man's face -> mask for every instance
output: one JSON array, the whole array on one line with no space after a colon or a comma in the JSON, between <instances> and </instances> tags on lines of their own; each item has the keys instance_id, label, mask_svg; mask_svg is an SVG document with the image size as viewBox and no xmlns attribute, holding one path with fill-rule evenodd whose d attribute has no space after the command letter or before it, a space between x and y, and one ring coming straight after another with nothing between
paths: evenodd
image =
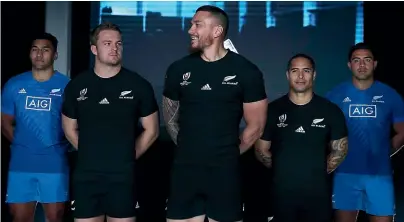
<instances>
[{"instance_id":1,"label":"man's face","mask_svg":"<svg viewBox=\"0 0 404 222\"><path fill-rule=\"evenodd\" d=\"M40 39L33 41L30 52L30 58L32 65L33 68L39 70L43 70L53 66L54 60L56 59L57 55L51 41L43 39Z\"/></svg>"},{"instance_id":2,"label":"man's face","mask_svg":"<svg viewBox=\"0 0 404 222\"><path fill-rule=\"evenodd\" d=\"M207 47L213 44L214 39L220 36L223 29L217 22L210 12L202 11L198 11L194 16L191 22L191 27L188 32L191 38L191 48L194 50L202 50Z\"/></svg>"},{"instance_id":3,"label":"man's face","mask_svg":"<svg viewBox=\"0 0 404 222\"><path fill-rule=\"evenodd\" d=\"M364 49L359 49L354 51L351 57L351 60L348 62L348 66L352 72L354 77L358 80L367 80L372 78L373 76L374 71L377 65L377 61L374 60L374 57L370 50Z\"/></svg>"},{"instance_id":4,"label":"man's face","mask_svg":"<svg viewBox=\"0 0 404 222\"><path fill-rule=\"evenodd\" d=\"M117 31L113 30L104 30L99 33L98 38L96 45L92 45L91 48L92 53L96 56L101 63L111 66L115 66L121 64L122 52L123 51L121 34Z\"/></svg>"},{"instance_id":5,"label":"man's face","mask_svg":"<svg viewBox=\"0 0 404 222\"><path fill-rule=\"evenodd\" d=\"M288 79L290 88L295 92L298 93L303 93L308 91L312 89L313 87L313 83L316 74L309 60L305 58L301 57L299 57L292 60L291 63L290 67L286 74Z\"/></svg>"}]
</instances>

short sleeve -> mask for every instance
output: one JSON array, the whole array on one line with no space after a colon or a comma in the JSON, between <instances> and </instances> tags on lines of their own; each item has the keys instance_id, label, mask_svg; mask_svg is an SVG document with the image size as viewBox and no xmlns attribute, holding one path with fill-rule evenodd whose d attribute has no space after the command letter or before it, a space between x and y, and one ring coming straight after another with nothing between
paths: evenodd
<instances>
[{"instance_id":1,"label":"short sleeve","mask_svg":"<svg viewBox=\"0 0 404 222\"><path fill-rule=\"evenodd\" d=\"M245 78L243 78L242 86L243 92L243 102L245 103L249 103L259 101L267 98L264 81L263 74L256 66L251 64L247 69L244 69L244 74Z\"/></svg>"},{"instance_id":2,"label":"short sleeve","mask_svg":"<svg viewBox=\"0 0 404 222\"><path fill-rule=\"evenodd\" d=\"M270 141L272 141L274 136L274 133L276 129L275 127L276 125L276 117L274 114L274 110L271 105L270 103L268 106L267 112L268 112L267 116L267 120L263 134L261 137L261 140Z\"/></svg>"},{"instance_id":3,"label":"short sleeve","mask_svg":"<svg viewBox=\"0 0 404 222\"><path fill-rule=\"evenodd\" d=\"M77 119L77 110L78 106L77 97L79 97L78 93L75 93L73 84L71 83L73 82L69 82L65 88L64 90L63 97L62 114L72 119Z\"/></svg>"},{"instance_id":4,"label":"short sleeve","mask_svg":"<svg viewBox=\"0 0 404 222\"><path fill-rule=\"evenodd\" d=\"M141 98L140 103L140 116L143 117L149 116L151 114L157 111L158 109L157 101L156 100L154 91L150 83L146 81L145 87L144 87Z\"/></svg>"},{"instance_id":5,"label":"short sleeve","mask_svg":"<svg viewBox=\"0 0 404 222\"><path fill-rule=\"evenodd\" d=\"M333 104L332 103L331 108L331 109L328 113L329 122L330 130L330 139L333 140L338 140L342 138L347 137L348 134L346 122L344 113L343 112L337 105Z\"/></svg>"},{"instance_id":6,"label":"short sleeve","mask_svg":"<svg viewBox=\"0 0 404 222\"><path fill-rule=\"evenodd\" d=\"M402 98L398 93L394 91L394 93L392 96L392 120L393 124L397 123L404 122L404 102Z\"/></svg>"},{"instance_id":7,"label":"short sleeve","mask_svg":"<svg viewBox=\"0 0 404 222\"><path fill-rule=\"evenodd\" d=\"M180 88L179 89L180 82L175 78L177 73L176 72L174 68L174 65L170 65L166 72L164 88L163 93L164 96L172 100L177 101L179 100Z\"/></svg>"},{"instance_id":8,"label":"short sleeve","mask_svg":"<svg viewBox=\"0 0 404 222\"><path fill-rule=\"evenodd\" d=\"M9 80L5 85L2 91L1 100L1 111L4 115L5 114L13 116L15 115L15 88L12 81Z\"/></svg>"}]
</instances>

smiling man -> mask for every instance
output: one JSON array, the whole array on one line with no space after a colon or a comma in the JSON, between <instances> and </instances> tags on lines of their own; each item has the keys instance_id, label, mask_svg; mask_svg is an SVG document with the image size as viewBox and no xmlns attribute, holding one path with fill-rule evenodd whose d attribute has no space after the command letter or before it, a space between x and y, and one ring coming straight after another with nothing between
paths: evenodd
<instances>
[{"instance_id":1,"label":"smiling man","mask_svg":"<svg viewBox=\"0 0 404 222\"><path fill-rule=\"evenodd\" d=\"M275 206L274 219L279 222L289 222L293 221L306 222L330 222L332 217L331 192L331 183L329 173L333 172L343 160L347 152L347 132L343 113L335 104L313 93L313 87L316 76L315 62L310 56L303 54L294 55L289 61L286 74L290 88L288 94L270 103L268 107L268 115L266 127L263 136L255 145L256 156L265 166L273 168L274 205Z\"/></svg>"},{"instance_id":2,"label":"smiling man","mask_svg":"<svg viewBox=\"0 0 404 222\"><path fill-rule=\"evenodd\" d=\"M336 222L354 222L360 209L371 215L371 221L390 222L394 213L394 190L390 157L399 151L404 143L404 103L400 95L392 88L374 79L374 71L377 65L373 52L367 44L359 43L351 48L348 57L348 66L352 73L352 80L336 87L328 93L327 97L343 110L348 126L350 151L345 161L336 172L334 182L334 206L336 210ZM390 129L393 125L396 135L391 141L391 134Z\"/></svg>"},{"instance_id":3,"label":"smiling man","mask_svg":"<svg viewBox=\"0 0 404 222\"><path fill-rule=\"evenodd\" d=\"M242 217L242 205L240 184L239 159L240 154L248 150L261 135L264 128L266 119L267 99L264 86L263 74L257 67L245 58L224 48L224 40L228 27L228 16L222 9L212 6L201 6L196 12L192 20L192 25L189 31L192 49L196 52L173 63L168 69L166 76L163 103L163 114L167 129L173 140L178 145L172 170L170 192L168 200L167 219L171 221L203 222L206 215L212 221L240 221ZM239 135L239 126L242 116L246 123L246 127L241 135Z\"/></svg>"}]
</instances>

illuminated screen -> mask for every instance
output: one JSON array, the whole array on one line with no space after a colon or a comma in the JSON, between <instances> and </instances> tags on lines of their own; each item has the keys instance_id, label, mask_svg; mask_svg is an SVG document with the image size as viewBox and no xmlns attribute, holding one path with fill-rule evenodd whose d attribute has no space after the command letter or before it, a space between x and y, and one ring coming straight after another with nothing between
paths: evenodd
<instances>
[{"instance_id":1,"label":"illuminated screen","mask_svg":"<svg viewBox=\"0 0 404 222\"><path fill-rule=\"evenodd\" d=\"M134 1L128 2L102 1L92 3L92 28L103 21L110 21L120 26L123 33L124 50L123 57L123 63L126 68L137 72L150 81L154 88L158 102L161 103L165 71L172 62L185 56L190 42L188 31L192 17L199 6L207 4L215 5L226 11L229 16L229 30L228 37L233 43L238 52L256 64L264 73L266 89L269 99L273 100L286 93L288 89L285 73L288 59L296 53L305 53L310 55L314 58L317 68L317 74L315 89L318 94L323 95L334 86L350 77L350 73L346 66L349 47L358 42L363 41L363 2L324 2L307 1L303 2L225 1L210 2L206 1Z\"/></svg>"}]
</instances>

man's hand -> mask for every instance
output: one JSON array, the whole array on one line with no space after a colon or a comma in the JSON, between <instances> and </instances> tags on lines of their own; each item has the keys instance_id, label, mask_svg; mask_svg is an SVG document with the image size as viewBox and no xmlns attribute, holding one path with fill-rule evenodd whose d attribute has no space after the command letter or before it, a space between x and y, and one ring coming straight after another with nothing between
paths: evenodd
<instances>
[{"instance_id":1,"label":"man's hand","mask_svg":"<svg viewBox=\"0 0 404 222\"><path fill-rule=\"evenodd\" d=\"M240 142L241 140L240 149L241 154L245 152L252 147L255 142L262 136L265 127L267 116L267 111L268 103L267 98L256 102L246 103L243 104L244 119L246 123L246 127L240 136Z\"/></svg>"},{"instance_id":2,"label":"man's hand","mask_svg":"<svg viewBox=\"0 0 404 222\"><path fill-rule=\"evenodd\" d=\"M272 155L270 151L271 143L271 141L267 141L260 139L255 143L255 155L257 159L267 167L269 168L272 167Z\"/></svg>"},{"instance_id":3,"label":"man's hand","mask_svg":"<svg viewBox=\"0 0 404 222\"><path fill-rule=\"evenodd\" d=\"M335 140L331 141L331 151L328 157L327 166L327 173L330 173L334 171L342 162L345 158L347 154L348 150L348 141L347 137L345 137L338 140Z\"/></svg>"},{"instance_id":4,"label":"man's hand","mask_svg":"<svg viewBox=\"0 0 404 222\"><path fill-rule=\"evenodd\" d=\"M13 141L13 137L14 129L13 125L14 121L14 116L2 113L1 116L1 129L4 136L11 142Z\"/></svg>"},{"instance_id":5,"label":"man's hand","mask_svg":"<svg viewBox=\"0 0 404 222\"><path fill-rule=\"evenodd\" d=\"M136 142L136 159L137 159L144 154L147 150L155 141L158 137L159 133L159 128L158 113L157 111L147 116L140 119L142 126L144 130L141 134L137 139Z\"/></svg>"},{"instance_id":6,"label":"man's hand","mask_svg":"<svg viewBox=\"0 0 404 222\"><path fill-rule=\"evenodd\" d=\"M168 98L163 96L162 104L163 110L163 119L164 119L167 131L170 136L175 144L177 144L177 137L179 130L178 120L179 116L179 105L180 107L179 101L174 101Z\"/></svg>"}]
</instances>

